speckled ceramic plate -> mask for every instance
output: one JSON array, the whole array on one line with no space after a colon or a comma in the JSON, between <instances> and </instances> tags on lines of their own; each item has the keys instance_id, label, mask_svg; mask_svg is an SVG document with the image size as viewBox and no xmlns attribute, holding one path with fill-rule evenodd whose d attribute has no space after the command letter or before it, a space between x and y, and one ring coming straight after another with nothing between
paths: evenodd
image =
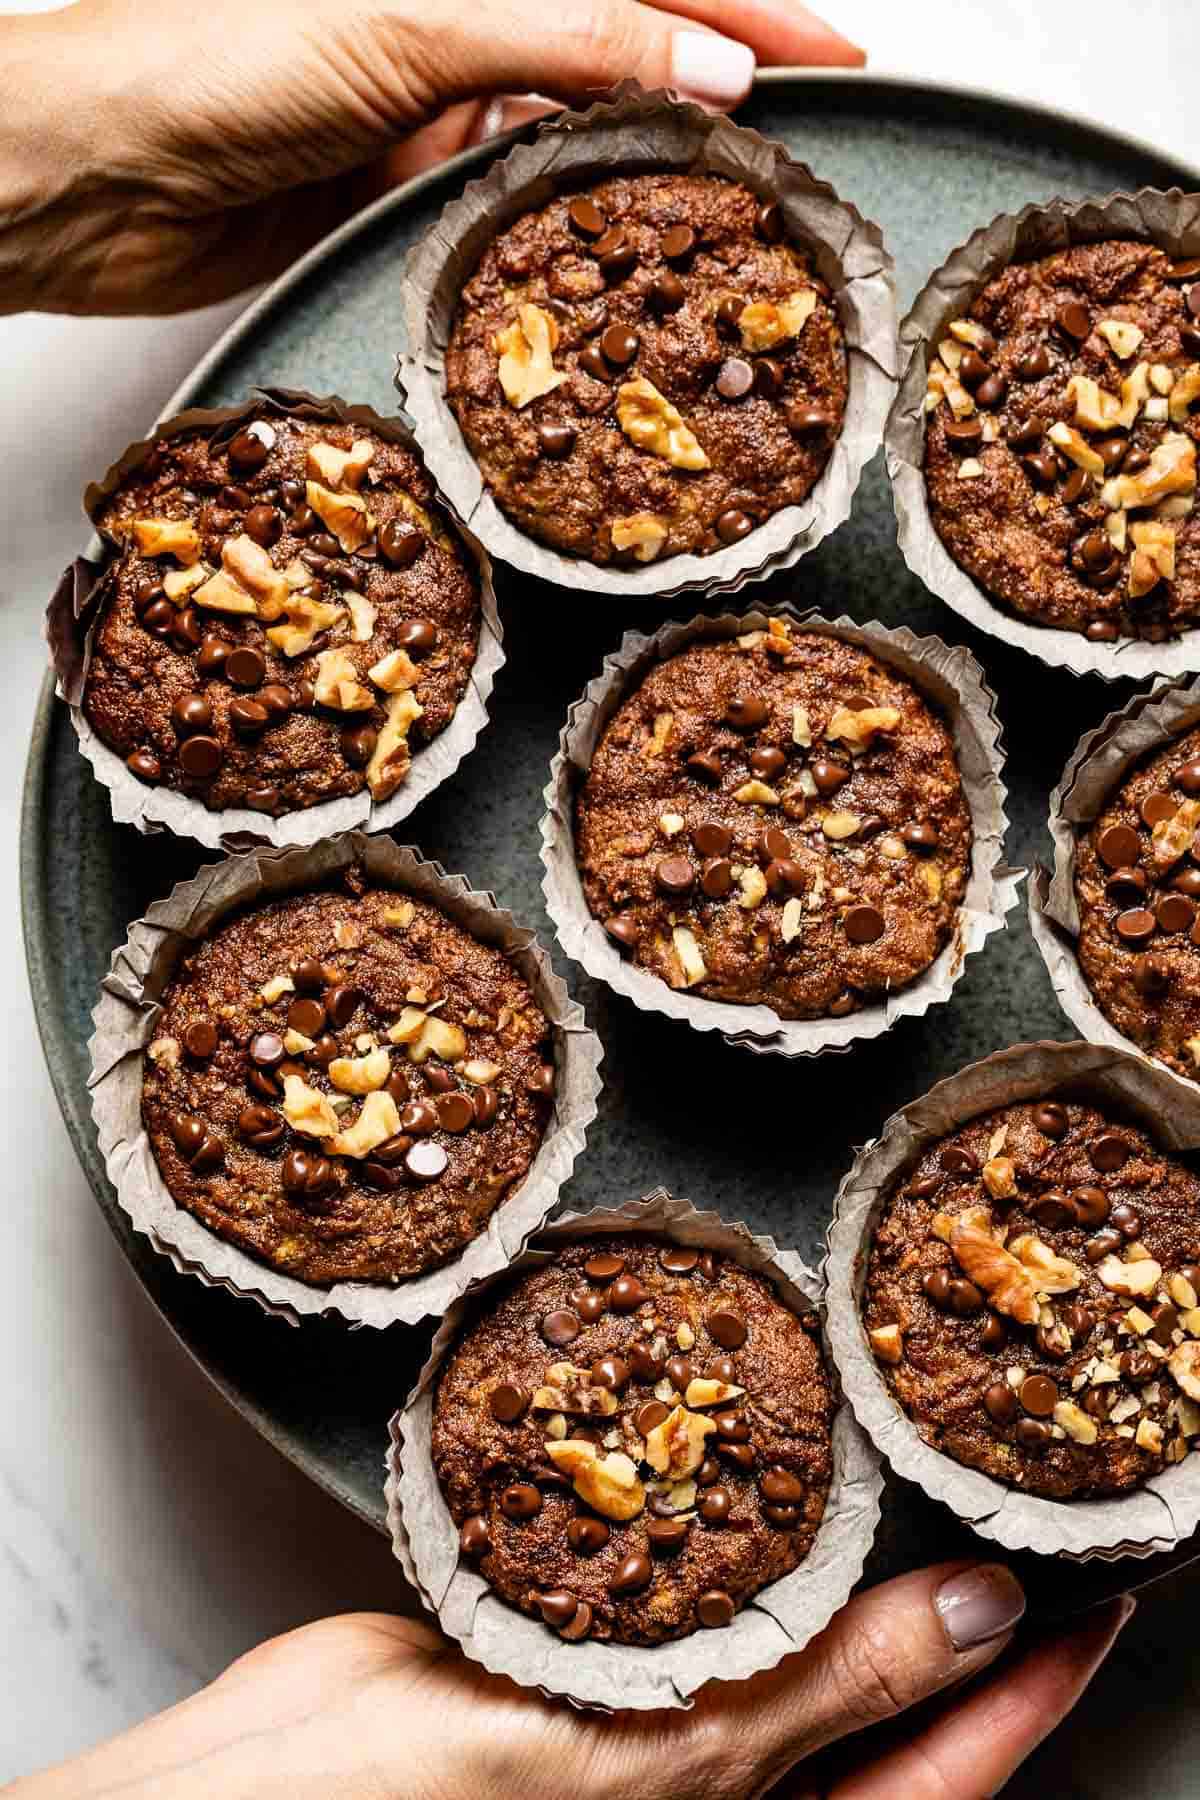
<instances>
[{"instance_id":1,"label":"speckled ceramic plate","mask_svg":"<svg viewBox=\"0 0 1200 1800\"><path fill-rule=\"evenodd\" d=\"M195 845L115 827L47 680L30 750L22 839L24 912L30 972L50 1069L72 1140L112 1229L159 1310L225 1395L267 1438L352 1509L381 1529L387 1420L426 1356L426 1332L352 1333L316 1321L295 1332L179 1275L132 1232L105 1179L86 1102L86 1043L97 986L128 921L205 860ZM1017 1040L1071 1036L1022 915L970 965L950 1004L844 1056L804 1065L741 1056L716 1039L634 1008L576 974L572 984L607 1046L600 1121L563 1200L575 1209L625 1200L663 1183L701 1207L716 1207L816 1259L850 1149L872 1136L893 1110L966 1062ZM902 311L930 269L977 224L1034 200L1143 185L1200 187L1200 173L1162 160L1150 149L1032 108L902 83L775 72L761 81L741 117L788 147L880 223L896 260ZM624 618L618 605L505 578L497 571L510 655L494 694L492 727L452 781L421 805L410 827L425 853L468 876L553 941L540 899L539 800L565 711L630 625L665 616L643 600ZM405 249L493 151L483 148L396 192L324 243L250 308L163 408L228 403L255 383L307 387L388 408L400 310L397 286ZM901 563L881 456L860 487L851 520L785 579L754 591L969 643L999 695L1010 748L1010 860L1024 862L1049 848L1043 826L1049 788L1079 735L1114 705L1111 690L1047 669L970 628L926 594ZM874 1578L960 1547L966 1534L914 1489L892 1485L870 1573ZM1164 1558L1148 1565L1022 1568L1043 1607L1066 1609L1164 1571Z\"/></svg>"}]
</instances>

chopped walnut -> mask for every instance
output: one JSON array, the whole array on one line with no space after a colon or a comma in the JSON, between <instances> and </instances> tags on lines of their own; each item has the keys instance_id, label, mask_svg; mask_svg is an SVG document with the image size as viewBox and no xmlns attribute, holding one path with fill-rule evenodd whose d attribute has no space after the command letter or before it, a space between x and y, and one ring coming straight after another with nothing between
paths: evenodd
<instances>
[{"instance_id":1,"label":"chopped walnut","mask_svg":"<svg viewBox=\"0 0 1200 1800\"><path fill-rule=\"evenodd\" d=\"M869 1331L868 1336L873 1352L879 1360L894 1366L899 1364L902 1359L903 1349L901 1329L897 1324L889 1324Z\"/></svg>"},{"instance_id":2,"label":"chopped walnut","mask_svg":"<svg viewBox=\"0 0 1200 1800\"><path fill-rule=\"evenodd\" d=\"M673 946L681 974L680 982L671 984L689 988L707 977L707 968L694 934L686 928L678 927L672 931Z\"/></svg>"},{"instance_id":3,"label":"chopped walnut","mask_svg":"<svg viewBox=\"0 0 1200 1800\"><path fill-rule=\"evenodd\" d=\"M484 1058L472 1058L462 1063L459 1071L465 1080L475 1085L487 1085L495 1081L502 1073L501 1066Z\"/></svg>"},{"instance_id":4,"label":"chopped walnut","mask_svg":"<svg viewBox=\"0 0 1200 1800\"><path fill-rule=\"evenodd\" d=\"M618 1411L619 1401L614 1391L593 1380L589 1370L576 1367L567 1362L552 1364L546 1371L544 1385L535 1390L532 1396L532 1405L535 1410L550 1411L586 1416L612 1416Z\"/></svg>"},{"instance_id":5,"label":"chopped walnut","mask_svg":"<svg viewBox=\"0 0 1200 1800\"><path fill-rule=\"evenodd\" d=\"M386 1051L380 1048L358 1058L334 1058L328 1066L328 1076L332 1085L348 1095L363 1095L385 1086L390 1074L390 1060Z\"/></svg>"},{"instance_id":6,"label":"chopped walnut","mask_svg":"<svg viewBox=\"0 0 1200 1800\"><path fill-rule=\"evenodd\" d=\"M781 936L784 943L789 944L802 934L804 911L802 900L793 896L785 902L781 919Z\"/></svg>"},{"instance_id":7,"label":"chopped walnut","mask_svg":"<svg viewBox=\"0 0 1200 1800\"><path fill-rule=\"evenodd\" d=\"M151 1042L147 1049L147 1056L156 1068L175 1069L181 1065L181 1044L175 1037L165 1036Z\"/></svg>"},{"instance_id":8,"label":"chopped walnut","mask_svg":"<svg viewBox=\"0 0 1200 1800\"><path fill-rule=\"evenodd\" d=\"M536 305L522 303L514 321L494 338L494 347L500 353L498 369L500 384L510 405L519 410L534 400L557 389L568 377L553 368L552 353L559 341L558 325L553 316Z\"/></svg>"},{"instance_id":9,"label":"chopped walnut","mask_svg":"<svg viewBox=\"0 0 1200 1800\"><path fill-rule=\"evenodd\" d=\"M854 812L834 810L825 815L821 822L822 830L825 836L834 841L843 841L856 835L862 826L862 817Z\"/></svg>"},{"instance_id":10,"label":"chopped walnut","mask_svg":"<svg viewBox=\"0 0 1200 1800\"><path fill-rule=\"evenodd\" d=\"M373 636L377 618L377 609L363 596L351 590L347 590L343 595L343 601L351 615L353 641L361 643L369 642Z\"/></svg>"},{"instance_id":11,"label":"chopped walnut","mask_svg":"<svg viewBox=\"0 0 1200 1800\"><path fill-rule=\"evenodd\" d=\"M201 541L195 528L189 521L160 518L133 519L132 530L138 553L145 557L151 558L170 554L186 566L199 561L202 548Z\"/></svg>"},{"instance_id":12,"label":"chopped walnut","mask_svg":"<svg viewBox=\"0 0 1200 1800\"><path fill-rule=\"evenodd\" d=\"M1048 435L1057 448L1086 473L1102 478L1105 472L1103 457L1072 427L1060 421L1050 427Z\"/></svg>"},{"instance_id":13,"label":"chopped walnut","mask_svg":"<svg viewBox=\"0 0 1200 1800\"><path fill-rule=\"evenodd\" d=\"M684 1396L685 1405L689 1408L701 1408L725 1403L745 1393L745 1387L713 1378L702 1378L696 1377L688 1383Z\"/></svg>"},{"instance_id":14,"label":"chopped walnut","mask_svg":"<svg viewBox=\"0 0 1200 1800\"><path fill-rule=\"evenodd\" d=\"M295 1056L303 1054L310 1050L314 1047L315 1040L291 1027L285 1031L283 1040L284 1046L289 1055Z\"/></svg>"},{"instance_id":15,"label":"chopped walnut","mask_svg":"<svg viewBox=\"0 0 1200 1800\"><path fill-rule=\"evenodd\" d=\"M891 733L899 727L901 716L899 709L891 706L868 707L860 710L839 706L833 714L825 730L825 737L832 741L845 741L853 750L867 750L877 735Z\"/></svg>"},{"instance_id":16,"label":"chopped walnut","mask_svg":"<svg viewBox=\"0 0 1200 1800\"><path fill-rule=\"evenodd\" d=\"M589 1441L568 1439L560 1442L550 1441L545 1446L548 1457L562 1472L571 1476L575 1490L584 1501L605 1517L621 1522L637 1517L645 1507L645 1489L630 1458L622 1452L614 1451L600 1457L597 1447Z\"/></svg>"},{"instance_id":17,"label":"chopped walnut","mask_svg":"<svg viewBox=\"0 0 1200 1800\"><path fill-rule=\"evenodd\" d=\"M1056 1254L1034 1234L1026 1233L1012 1239L1009 1248L1013 1256L1028 1269L1040 1291L1055 1295L1076 1290L1082 1281L1081 1271L1069 1260Z\"/></svg>"},{"instance_id":18,"label":"chopped walnut","mask_svg":"<svg viewBox=\"0 0 1200 1800\"><path fill-rule=\"evenodd\" d=\"M998 1154L985 1163L982 1172L983 1182L994 1199L1011 1199L1017 1195L1016 1169L1012 1159Z\"/></svg>"},{"instance_id":19,"label":"chopped walnut","mask_svg":"<svg viewBox=\"0 0 1200 1800\"><path fill-rule=\"evenodd\" d=\"M301 1076L289 1075L284 1078L284 1097L282 1111L293 1129L306 1135L320 1138L331 1137L339 1130L337 1116L327 1096L307 1084Z\"/></svg>"},{"instance_id":20,"label":"chopped walnut","mask_svg":"<svg viewBox=\"0 0 1200 1800\"><path fill-rule=\"evenodd\" d=\"M210 578L213 572L205 563L198 562L186 568L167 570L162 577L162 585L167 598L176 604L181 604L188 595Z\"/></svg>"},{"instance_id":21,"label":"chopped walnut","mask_svg":"<svg viewBox=\"0 0 1200 1800\"><path fill-rule=\"evenodd\" d=\"M949 1239L951 1250L968 1277L987 1294L992 1307L1021 1323L1032 1326L1038 1322L1037 1284L1022 1262L998 1242L991 1230L959 1221L954 1225Z\"/></svg>"},{"instance_id":22,"label":"chopped walnut","mask_svg":"<svg viewBox=\"0 0 1200 1800\"><path fill-rule=\"evenodd\" d=\"M1127 360L1135 354L1143 342L1144 334L1141 328L1132 322L1114 319L1107 319L1099 322L1096 328L1097 332L1105 339L1116 356L1123 361Z\"/></svg>"},{"instance_id":23,"label":"chopped walnut","mask_svg":"<svg viewBox=\"0 0 1200 1800\"><path fill-rule=\"evenodd\" d=\"M285 975L277 975L269 980L260 990L260 998L268 1004L274 1004L285 994L294 992L294 985L290 977Z\"/></svg>"},{"instance_id":24,"label":"chopped walnut","mask_svg":"<svg viewBox=\"0 0 1200 1800\"><path fill-rule=\"evenodd\" d=\"M665 751L670 738L675 715L668 710L655 715L652 731L641 752L643 756L648 758L661 756Z\"/></svg>"},{"instance_id":25,"label":"chopped walnut","mask_svg":"<svg viewBox=\"0 0 1200 1800\"><path fill-rule=\"evenodd\" d=\"M1200 1341L1188 1340L1177 1346L1167 1360L1167 1369L1179 1388L1192 1400L1200 1403Z\"/></svg>"},{"instance_id":26,"label":"chopped walnut","mask_svg":"<svg viewBox=\"0 0 1200 1800\"><path fill-rule=\"evenodd\" d=\"M1162 1276L1161 1265L1151 1257L1124 1263L1116 1255L1108 1254L1096 1266L1096 1275L1103 1285L1111 1291L1130 1298L1142 1297L1154 1293Z\"/></svg>"},{"instance_id":27,"label":"chopped walnut","mask_svg":"<svg viewBox=\"0 0 1200 1800\"><path fill-rule=\"evenodd\" d=\"M267 638L282 654L291 659L307 654L318 636L344 619L345 613L341 606L316 600L300 594L290 594L283 607L288 623L270 627L266 633Z\"/></svg>"},{"instance_id":28,"label":"chopped walnut","mask_svg":"<svg viewBox=\"0 0 1200 1800\"><path fill-rule=\"evenodd\" d=\"M346 554L352 554L370 540L375 530L375 521L362 498L354 494L333 492L318 482L309 479L306 483L306 498L308 504L338 541L341 548Z\"/></svg>"},{"instance_id":29,"label":"chopped walnut","mask_svg":"<svg viewBox=\"0 0 1200 1800\"><path fill-rule=\"evenodd\" d=\"M690 1475L699 1467L705 1456L705 1438L717 1429L715 1421L677 1404L666 1419L647 1434L645 1442L645 1459L659 1474L677 1480Z\"/></svg>"},{"instance_id":30,"label":"chopped walnut","mask_svg":"<svg viewBox=\"0 0 1200 1800\"><path fill-rule=\"evenodd\" d=\"M618 390L616 412L621 429L636 446L664 458L675 467L696 471L710 467L709 458L675 406L646 378L640 376L622 384Z\"/></svg>"},{"instance_id":31,"label":"chopped walnut","mask_svg":"<svg viewBox=\"0 0 1200 1800\"><path fill-rule=\"evenodd\" d=\"M1193 407L1200 398L1200 365L1192 365L1171 385L1168 408L1169 418L1173 423L1181 425L1186 423Z\"/></svg>"},{"instance_id":32,"label":"chopped walnut","mask_svg":"<svg viewBox=\"0 0 1200 1800\"><path fill-rule=\"evenodd\" d=\"M330 1149L336 1153L354 1158L365 1157L380 1144L400 1132L399 1114L394 1100L389 1092L378 1090L367 1094L354 1124L347 1130L339 1133L330 1140Z\"/></svg>"},{"instance_id":33,"label":"chopped walnut","mask_svg":"<svg viewBox=\"0 0 1200 1800\"><path fill-rule=\"evenodd\" d=\"M1131 509L1145 508L1174 495L1194 493L1196 483L1196 463L1195 444L1185 434L1173 432L1167 434L1151 453L1149 465L1134 475L1118 477L1115 483L1119 505Z\"/></svg>"},{"instance_id":34,"label":"chopped walnut","mask_svg":"<svg viewBox=\"0 0 1200 1800\"><path fill-rule=\"evenodd\" d=\"M1152 829L1152 848L1155 863L1161 871L1168 868L1191 850L1200 824L1200 801L1186 800L1178 807L1174 814L1156 823Z\"/></svg>"},{"instance_id":35,"label":"chopped walnut","mask_svg":"<svg viewBox=\"0 0 1200 1800\"><path fill-rule=\"evenodd\" d=\"M1063 1400L1056 1403L1053 1412L1054 1420L1071 1440L1086 1446L1094 1444L1098 1437L1098 1428L1094 1419L1074 1402Z\"/></svg>"},{"instance_id":36,"label":"chopped walnut","mask_svg":"<svg viewBox=\"0 0 1200 1800\"><path fill-rule=\"evenodd\" d=\"M619 551L632 549L636 560L647 564L657 557L667 538L669 527L668 520L647 510L626 517L614 519L611 526L611 535L614 548Z\"/></svg>"},{"instance_id":37,"label":"chopped walnut","mask_svg":"<svg viewBox=\"0 0 1200 1800\"><path fill-rule=\"evenodd\" d=\"M756 909L766 897L768 891L764 873L756 864L743 869L739 879L740 893L736 904L747 911Z\"/></svg>"},{"instance_id":38,"label":"chopped walnut","mask_svg":"<svg viewBox=\"0 0 1200 1800\"><path fill-rule=\"evenodd\" d=\"M411 754L407 741L411 725L423 715L423 710L411 690L404 690L391 696L386 720L379 732L375 749L367 765L366 776L369 790L375 803L381 802L391 796L403 782L411 765Z\"/></svg>"},{"instance_id":39,"label":"chopped walnut","mask_svg":"<svg viewBox=\"0 0 1200 1800\"><path fill-rule=\"evenodd\" d=\"M375 454L374 445L368 440L355 440L348 452L322 440L308 447L306 459L306 474L331 491L341 489L358 490L362 485L367 469Z\"/></svg>"},{"instance_id":40,"label":"chopped walnut","mask_svg":"<svg viewBox=\"0 0 1200 1800\"><path fill-rule=\"evenodd\" d=\"M355 665L346 651L339 648L332 648L319 653L316 658L318 672L314 686L316 701L323 705L343 712L369 710L375 703L372 693L359 682Z\"/></svg>"},{"instance_id":41,"label":"chopped walnut","mask_svg":"<svg viewBox=\"0 0 1200 1800\"><path fill-rule=\"evenodd\" d=\"M733 798L740 803L773 806L780 804L779 792L755 777L743 784L734 793Z\"/></svg>"},{"instance_id":42,"label":"chopped walnut","mask_svg":"<svg viewBox=\"0 0 1200 1800\"><path fill-rule=\"evenodd\" d=\"M768 350L788 339L797 337L816 308L817 296L815 289L805 288L795 292L782 302L761 301L749 303L742 311L737 321L743 348L753 353Z\"/></svg>"},{"instance_id":43,"label":"chopped walnut","mask_svg":"<svg viewBox=\"0 0 1200 1800\"><path fill-rule=\"evenodd\" d=\"M1160 579L1173 580L1175 573L1175 554L1176 534L1173 526L1156 521L1134 523L1130 531L1135 548L1131 563L1128 589L1132 597L1137 597L1151 591Z\"/></svg>"}]
</instances>

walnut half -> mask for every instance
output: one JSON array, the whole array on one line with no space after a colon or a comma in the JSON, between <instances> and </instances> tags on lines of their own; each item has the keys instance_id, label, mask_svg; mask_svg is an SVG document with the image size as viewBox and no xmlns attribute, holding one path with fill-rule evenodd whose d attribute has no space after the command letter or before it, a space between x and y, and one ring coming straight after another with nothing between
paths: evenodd
<instances>
[{"instance_id":1,"label":"walnut half","mask_svg":"<svg viewBox=\"0 0 1200 1800\"><path fill-rule=\"evenodd\" d=\"M641 376L622 384L618 391L616 411L621 430L636 446L662 457L675 467L696 471L709 468L709 458L675 406L646 378Z\"/></svg>"},{"instance_id":2,"label":"walnut half","mask_svg":"<svg viewBox=\"0 0 1200 1800\"><path fill-rule=\"evenodd\" d=\"M501 386L510 405L519 410L538 398L555 390L568 378L553 368L552 353L559 341L558 325L552 315L535 305L523 304L518 309L517 319L495 336L494 347L499 353L498 374Z\"/></svg>"}]
</instances>

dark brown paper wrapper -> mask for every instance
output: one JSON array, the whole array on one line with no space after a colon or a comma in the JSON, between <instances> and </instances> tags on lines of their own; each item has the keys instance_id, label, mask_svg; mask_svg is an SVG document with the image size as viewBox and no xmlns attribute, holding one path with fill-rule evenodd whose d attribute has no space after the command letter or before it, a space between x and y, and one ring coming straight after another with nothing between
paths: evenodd
<instances>
[{"instance_id":1,"label":"dark brown paper wrapper","mask_svg":"<svg viewBox=\"0 0 1200 1800\"><path fill-rule=\"evenodd\" d=\"M613 1711L687 1707L706 1681L745 1679L768 1669L809 1642L843 1605L860 1576L878 1521L882 1483L878 1457L843 1404L833 1427L834 1476L814 1547L796 1571L765 1588L743 1607L726 1630L706 1631L657 1647L565 1643L545 1626L504 1603L475 1569L460 1564L458 1534L445 1504L430 1458L433 1387L438 1370L465 1320L475 1317L489 1288L512 1270L544 1262L554 1242L622 1230L652 1232L688 1245L716 1249L770 1278L783 1302L798 1311L821 1305L821 1282L799 1257L739 1223L730 1223L660 1189L620 1207L562 1216L500 1274L477 1287L448 1313L406 1406L391 1420L386 1491L393 1549L426 1607L467 1655L491 1671L583 1707Z\"/></svg>"},{"instance_id":2,"label":"dark brown paper wrapper","mask_svg":"<svg viewBox=\"0 0 1200 1800\"><path fill-rule=\"evenodd\" d=\"M982 948L989 935L1003 928L1023 872L1002 865L1006 824L1001 733L995 698L971 652L900 629L829 619L784 605L740 615L698 616L685 623L670 623L651 636L630 632L569 712L544 795L547 810L541 822L544 895L563 951L593 976L644 1009L687 1021L696 1030L720 1030L726 1042L761 1053L797 1057L850 1049L855 1042L880 1035L899 1017L918 1016L949 996L969 956ZM892 665L933 701L950 723L974 830L971 870L956 932L927 971L893 996L841 1019L783 1020L770 1008L721 1002L677 989L625 959L587 906L574 852L574 801L602 731L651 667L696 640L733 637L765 629L770 617L785 617L795 628L844 638Z\"/></svg>"},{"instance_id":3,"label":"dark brown paper wrapper","mask_svg":"<svg viewBox=\"0 0 1200 1800\"><path fill-rule=\"evenodd\" d=\"M334 832L361 827L374 831L390 829L401 823L424 797L456 770L488 722L487 705L497 673L505 661L489 557L469 531L459 532L478 573L481 593L481 635L470 681L447 728L428 745L415 752L408 778L391 798L375 806L367 790L273 818L245 807L213 812L200 801L181 792L142 784L85 718L81 705L95 626L110 588L108 547L98 535L64 572L46 611L45 632L61 697L68 703L80 750L110 794L114 820L148 833L164 829L198 840L210 849L236 850L263 843L277 847L315 843ZM156 442L205 428L216 446L228 441L246 418L263 409L358 426L420 453L403 421L383 418L368 406L350 405L337 396L319 398L299 389L263 388L239 405L213 409L191 408L158 425L150 437L133 444L85 494L84 508L92 522L124 477L140 466Z\"/></svg>"},{"instance_id":4,"label":"dark brown paper wrapper","mask_svg":"<svg viewBox=\"0 0 1200 1800\"><path fill-rule=\"evenodd\" d=\"M1165 1149L1178 1152L1200 1147L1200 1097L1186 1096L1165 1072L1130 1054L1081 1043L1040 1042L1013 1047L967 1067L891 1117L876 1140L862 1150L839 1188L824 1266L828 1328L836 1366L855 1417L895 1472L953 1511L978 1534L1007 1548L1076 1559L1142 1557L1177 1547L1200 1523L1200 1450L1122 1498L1059 1502L1024 1493L953 1459L925 1443L887 1387L867 1341L860 1312L871 1239L893 1184L930 1144L968 1120L995 1107L1063 1093L1130 1115Z\"/></svg>"},{"instance_id":5,"label":"dark brown paper wrapper","mask_svg":"<svg viewBox=\"0 0 1200 1800\"><path fill-rule=\"evenodd\" d=\"M751 579L793 565L847 517L862 469L878 447L895 383L895 308L892 267L880 230L779 146L723 117L627 82L585 112L564 112L541 127L533 143L518 145L446 207L435 226L408 254L405 288L406 345L395 378L431 470L457 515L495 556L526 574L597 594L641 597L731 591ZM794 236L813 251L818 273L832 288L847 346L850 382L845 421L826 468L803 504L778 511L740 543L705 556L679 555L632 569L605 568L555 551L517 529L493 501L444 395L444 359L459 295L488 243L520 214L546 204L559 188L611 175L618 170L669 169L724 174L779 202Z\"/></svg>"},{"instance_id":6,"label":"dark brown paper wrapper","mask_svg":"<svg viewBox=\"0 0 1200 1800\"><path fill-rule=\"evenodd\" d=\"M930 590L978 628L1034 655L1046 664L1111 680L1177 676L1195 668L1200 658L1200 634L1195 627L1180 638L1158 645L1141 639L1094 644L1082 633L1034 623L994 601L950 555L931 522L923 470L926 416L924 406L930 345L936 345L951 320L965 315L982 288L1012 262L1037 258L1071 246L1111 237L1153 241L1178 258L1200 255L1200 195L1144 189L1134 193L1074 202L1058 198L1015 215L1000 215L954 251L927 281L900 327L900 386L886 424L885 448L898 526L898 545L908 566Z\"/></svg>"},{"instance_id":7,"label":"dark brown paper wrapper","mask_svg":"<svg viewBox=\"0 0 1200 1800\"><path fill-rule=\"evenodd\" d=\"M1051 798L1049 827L1055 846L1053 874L1039 867L1033 873L1028 892L1030 925L1060 1006L1087 1041L1109 1046L1140 1056L1188 1090L1199 1091L1197 1083L1179 1075L1116 1029L1097 1003L1077 958L1077 942L1080 924L1074 889L1075 855L1078 837L1086 832L1135 763L1200 722L1200 678L1187 683L1165 684L1134 696L1125 707L1109 715L1100 726L1080 739Z\"/></svg>"},{"instance_id":8,"label":"dark brown paper wrapper","mask_svg":"<svg viewBox=\"0 0 1200 1800\"><path fill-rule=\"evenodd\" d=\"M329 1316L351 1324L381 1328L441 1314L470 1284L503 1269L549 1213L584 1146L599 1094L602 1047L532 932L522 928L494 897L391 839L353 832L315 846L251 852L208 865L132 924L125 944L115 951L93 1018L96 1030L89 1043L93 1115L109 1178L131 1223L182 1272L256 1302L268 1313L297 1325L303 1317ZM171 1197L156 1162L140 1116L144 1052L156 1033L162 993L181 955L230 912L249 903L317 885L353 863L360 863L373 881L432 901L469 932L508 953L553 1026L557 1079L554 1114L526 1179L494 1211L484 1230L447 1264L394 1285L349 1281L322 1288L285 1275L217 1236Z\"/></svg>"}]
</instances>

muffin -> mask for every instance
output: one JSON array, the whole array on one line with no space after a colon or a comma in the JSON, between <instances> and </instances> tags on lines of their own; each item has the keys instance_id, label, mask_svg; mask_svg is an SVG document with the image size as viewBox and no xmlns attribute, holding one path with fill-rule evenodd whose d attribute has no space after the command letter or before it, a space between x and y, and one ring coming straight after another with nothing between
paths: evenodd
<instances>
[{"instance_id":1,"label":"muffin","mask_svg":"<svg viewBox=\"0 0 1200 1800\"><path fill-rule=\"evenodd\" d=\"M840 1017L911 982L930 965L952 934L969 872L972 823L948 726L910 681L854 644L827 634L798 631L776 617L765 631L694 642L657 664L618 708L599 739L576 800L575 847L586 903L619 948L673 988L728 1002L768 1005L782 1019Z\"/></svg>"},{"instance_id":2,"label":"muffin","mask_svg":"<svg viewBox=\"0 0 1200 1800\"><path fill-rule=\"evenodd\" d=\"M1080 924L1077 946L1078 959L1097 1005L1117 1030L1180 1074L1196 1079L1200 1073L1200 778L1200 731L1197 727L1140 761L1076 845L1074 885Z\"/></svg>"},{"instance_id":3,"label":"muffin","mask_svg":"<svg viewBox=\"0 0 1200 1800\"><path fill-rule=\"evenodd\" d=\"M115 547L102 612L95 627L82 704L89 723L143 783L180 790L213 810L243 807L276 816L368 790L373 801L384 802L405 782L413 752L447 728L468 681L479 645L479 577L436 500L432 483L415 451L363 427L283 413L272 405L224 433L208 426L161 438L95 513L96 528Z\"/></svg>"},{"instance_id":4,"label":"muffin","mask_svg":"<svg viewBox=\"0 0 1200 1800\"><path fill-rule=\"evenodd\" d=\"M844 342L828 287L812 273L809 254L788 240L781 209L738 183L713 175L658 173L611 177L522 216L491 243L462 293L445 358L447 397L490 492L517 528L557 550L602 565L662 560L681 553L708 554L740 541L777 510L803 501L826 465L845 414L848 376Z\"/></svg>"},{"instance_id":5,"label":"muffin","mask_svg":"<svg viewBox=\"0 0 1200 1800\"><path fill-rule=\"evenodd\" d=\"M870 1248L862 1310L868 1337L887 1385L926 1443L957 1461L1030 1494L1059 1501L1123 1495L1185 1456L1200 1424L1200 1181L1183 1163L1161 1153L1142 1130L1086 1104L1056 1100L1006 1106L979 1117L929 1147L888 1194Z\"/></svg>"},{"instance_id":6,"label":"muffin","mask_svg":"<svg viewBox=\"0 0 1200 1800\"><path fill-rule=\"evenodd\" d=\"M1200 260L1177 262L1151 243L1103 240L1011 265L983 288L964 317L949 322L929 368L924 468L931 518L950 556L991 596L1027 619L1103 642L1132 637L1161 641L1194 623L1200 607L1200 529L1194 517L1197 424L1191 410L1200 397Z\"/></svg>"},{"instance_id":7,"label":"muffin","mask_svg":"<svg viewBox=\"0 0 1200 1800\"><path fill-rule=\"evenodd\" d=\"M166 987L144 1070L142 1117L157 1164L172 1197L216 1234L276 1269L310 1283L394 1282L445 1263L481 1232L496 1207L530 1170L549 1120L555 1081L549 1023L507 956L470 935L433 904L390 889L371 888L353 867L341 885L252 906L222 923L180 962Z\"/></svg>"},{"instance_id":8,"label":"muffin","mask_svg":"<svg viewBox=\"0 0 1200 1800\"><path fill-rule=\"evenodd\" d=\"M816 1314L799 1318L780 1302L768 1281L720 1255L641 1235L616 1235L568 1243L494 1296L445 1360L434 1396L432 1459L448 1508L461 1533L461 1550L503 1599L573 1641L589 1638L631 1645L655 1645L730 1623L741 1604L804 1560L820 1524L831 1479L832 1389L820 1352Z\"/></svg>"}]
</instances>

